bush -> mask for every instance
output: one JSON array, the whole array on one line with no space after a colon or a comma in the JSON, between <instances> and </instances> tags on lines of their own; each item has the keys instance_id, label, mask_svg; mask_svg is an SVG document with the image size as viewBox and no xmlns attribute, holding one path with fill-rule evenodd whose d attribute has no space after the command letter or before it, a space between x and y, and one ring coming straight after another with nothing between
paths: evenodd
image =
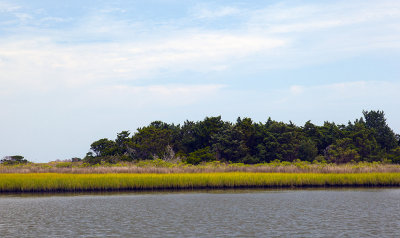
<instances>
[{"instance_id":1,"label":"bush","mask_svg":"<svg viewBox=\"0 0 400 238\"><path fill-rule=\"evenodd\" d=\"M390 154L388 155L388 159L392 161L392 163L399 164L400 164L400 147L396 147L398 148L392 150Z\"/></svg>"},{"instance_id":2,"label":"bush","mask_svg":"<svg viewBox=\"0 0 400 238\"><path fill-rule=\"evenodd\" d=\"M317 164L318 163L327 163L327 162L324 156L323 155L320 155L316 156L313 162L313 163Z\"/></svg>"},{"instance_id":3,"label":"bush","mask_svg":"<svg viewBox=\"0 0 400 238\"><path fill-rule=\"evenodd\" d=\"M83 159L77 157L73 157L72 159L71 157L71 162L79 162Z\"/></svg>"},{"instance_id":4,"label":"bush","mask_svg":"<svg viewBox=\"0 0 400 238\"><path fill-rule=\"evenodd\" d=\"M89 164L92 165L100 164L102 160L101 157L94 157L88 156L84 158L84 162Z\"/></svg>"},{"instance_id":5,"label":"bush","mask_svg":"<svg viewBox=\"0 0 400 238\"><path fill-rule=\"evenodd\" d=\"M15 155L13 156L7 156L5 157L1 160L0 161L1 164L8 165L25 164L27 164L29 161L23 158L25 157L19 155Z\"/></svg>"},{"instance_id":6,"label":"bush","mask_svg":"<svg viewBox=\"0 0 400 238\"><path fill-rule=\"evenodd\" d=\"M208 162L216 160L216 158L214 154L210 152L210 147L205 147L205 148L197 150L191 153L190 152L188 157L187 157L185 161L190 164L198 164L202 162Z\"/></svg>"},{"instance_id":7,"label":"bush","mask_svg":"<svg viewBox=\"0 0 400 238\"><path fill-rule=\"evenodd\" d=\"M344 138L346 139L341 139L337 140L335 144L328 146L328 147L325 152L325 157L329 162L338 164L341 163L357 162L360 160L360 156L352 143L350 138Z\"/></svg>"},{"instance_id":8,"label":"bush","mask_svg":"<svg viewBox=\"0 0 400 238\"><path fill-rule=\"evenodd\" d=\"M260 162L259 158L251 156L252 155L247 154L244 158L240 159L240 162L246 164L256 164Z\"/></svg>"}]
</instances>

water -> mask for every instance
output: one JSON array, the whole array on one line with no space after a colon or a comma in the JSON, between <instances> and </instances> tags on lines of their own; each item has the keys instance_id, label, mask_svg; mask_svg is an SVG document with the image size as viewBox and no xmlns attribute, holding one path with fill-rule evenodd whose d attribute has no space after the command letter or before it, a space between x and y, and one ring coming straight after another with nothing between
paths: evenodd
<instances>
[{"instance_id":1,"label":"water","mask_svg":"<svg viewBox=\"0 0 400 238\"><path fill-rule=\"evenodd\" d=\"M398 237L400 233L400 189L333 189L331 190L271 190L257 191L251 190L231 191L147 193L100 194L50 195L0 195L0 237L176 237L224 237L228 236L247 237Z\"/></svg>"}]
</instances>

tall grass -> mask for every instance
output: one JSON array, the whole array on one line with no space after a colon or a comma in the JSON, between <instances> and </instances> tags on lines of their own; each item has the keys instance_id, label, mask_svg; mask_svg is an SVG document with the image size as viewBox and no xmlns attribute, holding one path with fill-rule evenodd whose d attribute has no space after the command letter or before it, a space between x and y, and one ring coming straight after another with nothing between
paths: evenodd
<instances>
[{"instance_id":1,"label":"tall grass","mask_svg":"<svg viewBox=\"0 0 400 238\"><path fill-rule=\"evenodd\" d=\"M371 163L365 162L342 164L312 163L303 161L285 162L274 161L269 163L265 163L253 165L247 165L238 163L234 164L214 162L198 165L192 165L181 163L171 163L160 160L154 160L152 161L141 161L137 163L111 164L104 164L92 166L81 162L66 162L39 164L33 164L9 166L0 165L0 173L63 173L86 174L94 173L98 174L103 173L203 173L226 172L251 172L274 173L369 173L400 172L400 165L396 164L389 164L374 162Z\"/></svg>"},{"instance_id":2,"label":"tall grass","mask_svg":"<svg viewBox=\"0 0 400 238\"><path fill-rule=\"evenodd\" d=\"M315 187L334 186L400 186L400 173L372 173L332 174L310 173L254 173L233 172L229 173L201 173L169 174L62 174L52 173L30 174L2 174L0 177L0 192L66 192L89 191L148 190L169 189L238 188L270 188L293 187L304 187L311 186Z\"/></svg>"}]
</instances>

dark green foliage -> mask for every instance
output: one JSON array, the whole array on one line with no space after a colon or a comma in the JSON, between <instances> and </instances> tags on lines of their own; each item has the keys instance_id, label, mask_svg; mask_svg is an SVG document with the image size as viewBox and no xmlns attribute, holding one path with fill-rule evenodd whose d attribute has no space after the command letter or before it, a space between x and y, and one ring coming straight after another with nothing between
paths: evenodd
<instances>
[{"instance_id":1,"label":"dark green foliage","mask_svg":"<svg viewBox=\"0 0 400 238\"><path fill-rule=\"evenodd\" d=\"M315 144L312 139L308 138L309 139L305 139L300 142L299 147L298 158L303 161L310 161L310 162L314 161L314 160L318 154L318 150Z\"/></svg>"},{"instance_id":2,"label":"dark green foliage","mask_svg":"<svg viewBox=\"0 0 400 238\"><path fill-rule=\"evenodd\" d=\"M93 165L99 164L107 157L98 157L100 156L96 157L86 156L84 159L85 162L90 164Z\"/></svg>"},{"instance_id":3,"label":"dark green foliage","mask_svg":"<svg viewBox=\"0 0 400 238\"><path fill-rule=\"evenodd\" d=\"M125 155L129 154L129 148L128 150L129 145L130 137L129 139L130 133L129 131L122 131L122 132L117 134L117 139L115 140L115 144L117 148L117 154L120 155Z\"/></svg>"},{"instance_id":4,"label":"dark green foliage","mask_svg":"<svg viewBox=\"0 0 400 238\"><path fill-rule=\"evenodd\" d=\"M83 161L92 165L96 164L100 164L101 162L102 157L98 156L96 156L92 153L94 152L88 152L84 158L83 157Z\"/></svg>"},{"instance_id":5,"label":"dark green foliage","mask_svg":"<svg viewBox=\"0 0 400 238\"><path fill-rule=\"evenodd\" d=\"M329 162L336 163L341 163L356 162L360 160L360 156L350 138L343 138L345 139L340 139L336 141L333 145L329 146L326 150L325 157Z\"/></svg>"},{"instance_id":6,"label":"dark green foliage","mask_svg":"<svg viewBox=\"0 0 400 238\"><path fill-rule=\"evenodd\" d=\"M212 153L210 149L210 147L206 147L202 149L199 149L191 153L190 152L187 158L186 157L186 162L192 164L198 164L202 162L209 162L215 160L215 154Z\"/></svg>"},{"instance_id":7,"label":"dark green foliage","mask_svg":"<svg viewBox=\"0 0 400 238\"><path fill-rule=\"evenodd\" d=\"M202 121L185 121L183 125L170 124L160 121L154 121L147 126L139 129L132 135L127 130L117 134L115 141L104 139L98 140L91 145L91 150L83 160L89 163L94 164L105 162L110 163L115 163L119 161L133 161L158 158L164 160L181 159L188 163L195 164L217 160L227 162L252 164L256 163L269 162L276 160L285 161L295 161L299 159L303 161L324 161L336 163L342 163L362 161L383 161L390 160L396 163L400 163L400 135L396 135L389 127L382 111L363 111L364 117L344 125L338 125L332 122L326 122L321 126L315 125L308 120L301 128L291 122L287 123L275 121L270 118L264 123L255 123L249 118L238 118L236 123L226 122L219 117L207 117Z\"/></svg>"},{"instance_id":8,"label":"dark green foliage","mask_svg":"<svg viewBox=\"0 0 400 238\"><path fill-rule=\"evenodd\" d=\"M249 150L246 145L245 140L243 140L243 132L238 129L240 128L234 127L228 123L226 123L221 130L217 133L212 136L212 147L216 154L216 158L219 160L237 162L241 159L247 154Z\"/></svg>"},{"instance_id":9,"label":"dark green foliage","mask_svg":"<svg viewBox=\"0 0 400 238\"><path fill-rule=\"evenodd\" d=\"M236 130L238 130L241 134L241 140L244 142L248 152L254 153L255 152L256 142L256 126L250 118L246 118L242 119L239 117L235 125Z\"/></svg>"},{"instance_id":10,"label":"dark green foliage","mask_svg":"<svg viewBox=\"0 0 400 238\"><path fill-rule=\"evenodd\" d=\"M280 122L273 121L269 120L264 126L264 128L260 128L263 134L258 134L257 137L261 137L262 140L258 139L259 142L256 147L257 149L257 155L262 162L269 162L277 159L283 161L293 161L298 159L298 152L301 139L302 135L301 128L296 127L293 123L287 124Z\"/></svg>"},{"instance_id":11,"label":"dark green foliage","mask_svg":"<svg viewBox=\"0 0 400 238\"><path fill-rule=\"evenodd\" d=\"M240 163L251 164L255 164L260 163L260 162L259 158L251 156L252 155L247 154L247 155L239 160Z\"/></svg>"},{"instance_id":12,"label":"dark green foliage","mask_svg":"<svg viewBox=\"0 0 400 238\"><path fill-rule=\"evenodd\" d=\"M29 163L29 161L23 158L25 157L19 155L15 155L13 156L5 156L1 161L0 159L0 164L9 165L21 164L25 164Z\"/></svg>"},{"instance_id":13,"label":"dark green foliage","mask_svg":"<svg viewBox=\"0 0 400 238\"><path fill-rule=\"evenodd\" d=\"M261 159L260 160L264 162L268 162L272 161L281 157L277 153L280 146L279 142L277 140L273 134L269 132L265 132L265 136L261 137L262 138L261 142L257 144L256 149L257 147L257 152L256 156Z\"/></svg>"},{"instance_id":14,"label":"dark green foliage","mask_svg":"<svg viewBox=\"0 0 400 238\"><path fill-rule=\"evenodd\" d=\"M352 126L352 130L349 135L349 136L352 140L354 147L362 159L369 161L373 161L375 157L379 154L380 150L381 150L374 136L374 131L366 127L364 123L362 122L357 122Z\"/></svg>"},{"instance_id":15,"label":"dark green foliage","mask_svg":"<svg viewBox=\"0 0 400 238\"><path fill-rule=\"evenodd\" d=\"M116 154L119 151L115 142L105 138L94 142L91 145L91 149L95 154L97 156L108 156Z\"/></svg>"},{"instance_id":16,"label":"dark green foliage","mask_svg":"<svg viewBox=\"0 0 400 238\"><path fill-rule=\"evenodd\" d=\"M178 152L179 150L183 153L189 153L193 151L197 148L199 147L198 140L196 134L196 123L192 121L185 121L183 126L180 129L178 136L180 140L177 141Z\"/></svg>"},{"instance_id":17,"label":"dark green foliage","mask_svg":"<svg viewBox=\"0 0 400 238\"><path fill-rule=\"evenodd\" d=\"M203 121L196 123L194 129L195 145L195 149L203 148L211 145L211 141L213 136L214 136L220 132L224 129L225 121L224 123L221 119L221 115L217 117L206 117Z\"/></svg>"},{"instance_id":18,"label":"dark green foliage","mask_svg":"<svg viewBox=\"0 0 400 238\"><path fill-rule=\"evenodd\" d=\"M71 157L71 162L78 162L82 160L82 159L77 157L73 157L72 159Z\"/></svg>"},{"instance_id":19,"label":"dark green foliage","mask_svg":"<svg viewBox=\"0 0 400 238\"><path fill-rule=\"evenodd\" d=\"M388 155L388 159L392 161L393 163L400 164L400 147L396 147L398 148L392 150Z\"/></svg>"},{"instance_id":20,"label":"dark green foliage","mask_svg":"<svg viewBox=\"0 0 400 238\"><path fill-rule=\"evenodd\" d=\"M387 150L388 151L395 148L398 144L398 140L396 140L396 136L392 129L387 125L386 120L384 115L384 111L363 111L363 114L365 118L365 123L367 127L373 129L375 134L376 141L379 143L382 148Z\"/></svg>"},{"instance_id":21,"label":"dark green foliage","mask_svg":"<svg viewBox=\"0 0 400 238\"><path fill-rule=\"evenodd\" d=\"M318 139L320 140L318 144L318 152L319 154L323 154L328 147L334 143L335 143L335 141L344 137L344 132L340 129L342 128L343 129L342 125L341 128L334 123L328 122L324 122L324 126L318 128L322 136Z\"/></svg>"},{"instance_id":22,"label":"dark green foliage","mask_svg":"<svg viewBox=\"0 0 400 238\"><path fill-rule=\"evenodd\" d=\"M168 151L168 147L172 144L172 131L169 127L162 123L157 121L158 122L154 122L147 127L139 128L137 133L133 136L130 144L128 145L132 148L134 157L140 159L146 159L163 158L167 155Z\"/></svg>"}]
</instances>

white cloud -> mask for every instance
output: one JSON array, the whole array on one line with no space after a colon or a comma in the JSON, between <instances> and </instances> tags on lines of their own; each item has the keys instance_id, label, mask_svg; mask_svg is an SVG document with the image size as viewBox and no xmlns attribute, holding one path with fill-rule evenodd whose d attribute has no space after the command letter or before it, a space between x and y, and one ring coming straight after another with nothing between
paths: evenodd
<instances>
[{"instance_id":1,"label":"white cloud","mask_svg":"<svg viewBox=\"0 0 400 238\"><path fill-rule=\"evenodd\" d=\"M349 58L378 50L400 50L400 32L398 26L400 22L400 1L336 1L329 3L312 3L297 5L287 2L274 5L250 13L246 25L250 32L260 32L267 35L284 38L290 43L280 53L280 57L276 57L275 67L298 67Z\"/></svg>"},{"instance_id":2,"label":"white cloud","mask_svg":"<svg viewBox=\"0 0 400 238\"><path fill-rule=\"evenodd\" d=\"M194 13L193 15L197 18L204 19L211 19L229 16L236 15L240 13L241 12L239 8L228 6L224 6L226 7L218 7L217 9L213 8L214 9L203 7L199 7L195 8Z\"/></svg>"},{"instance_id":3,"label":"white cloud","mask_svg":"<svg viewBox=\"0 0 400 238\"><path fill-rule=\"evenodd\" d=\"M151 78L157 78L160 74L190 71L201 72L228 71L244 62L255 70L298 67L332 61L382 49L400 50L400 32L398 27L400 20L400 3L395 1L364 1L355 3L345 1L332 4L309 4L301 6L293 6L288 3L281 3L258 10L240 9L229 6L210 8L198 8L198 12L204 12L203 17L216 17L243 13L242 19L245 24L240 24L236 27L223 30L198 29L196 25L185 24L179 29L167 28L142 22L132 22L127 19L118 20L108 15L86 15L78 25L67 29L41 29L39 26L49 20L54 22L69 20L50 16L40 19L37 27L25 32L18 32L18 27L13 36L3 37L0 41L0 69L3 73L0 77L0 81L10 90L24 88L42 90L48 90L59 87L76 87L100 84L108 84L113 81L145 80ZM20 9L16 6L2 4L0 9Z\"/></svg>"},{"instance_id":4,"label":"white cloud","mask_svg":"<svg viewBox=\"0 0 400 238\"><path fill-rule=\"evenodd\" d=\"M184 35L156 41L133 43L128 42L112 43L102 43L67 45L57 44L50 38L38 38L29 40L3 39L0 46L0 69L3 73L0 77L0 81L4 87L9 87L9 90L25 88L41 90L49 90L59 87L73 87L100 84L108 84L116 80L136 80L156 75L161 68L169 72L178 72L186 70L201 71L205 72L225 69L227 61L231 61L257 53L283 46L285 41L277 39L248 35L242 36L238 35L215 33L194 33L189 35Z\"/></svg>"},{"instance_id":5,"label":"white cloud","mask_svg":"<svg viewBox=\"0 0 400 238\"><path fill-rule=\"evenodd\" d=\"M121 8L113 7L109 7L111 8L105 8L100 10L99 12L104 13L126 13L127 11L125 9Z\"/></svg>"},{"instance_id":6,"label":"white cloud","mask_svg":"<svg viewBox=\"0 0 400 238\"><path fill-rule=\"evenodd\" d=\"M21 7L21 6L13 4L6 2L0 2L0 12L14 12L22 8Z\"/></svg>"},{"instance_id":7,"label":"white cloud","mask_svg":"<svg viewBox=\"0 0 400 238\"><path fill-rule=\"evenodd\" d=\"M396 1L334 1L336 2L314 4L316 3L311 3L300 5L296 5L289 2L276 4L266 8L254 11L250 14L249 27L259 27L264 28L267 32L278 33L310 32L312 31L346 26L368 22L378 22L382 20L395 19L399 19L400 9L400 2Z\"/></svg>"},{"instance_id":8,"label":"white cloud","mask_svg":"<svg viewBox=\"0 0 400 238\"><path fill-rule=\"evenodd\" d=\"M149 107L151 108L166 107L170 108L186 106L210 100L218 96L218 95L225 86L216 84L211 84L207 85L162 85L140 86L132 86L120 85L97 88L89 91L88 94L89 100L93 102L101 102L101 107L116 107L116 105L120 105L123 107L128 107L137 109Z\"/></svg>"},{"instance_id":9,"label":"white cloud","mask_svg":"<svg viewBox=\"0 0 400 238\"><path fill-rule=\"evenodd\" d=\"M30 14L22 13L16 13L15 15L19 20L21 22L26 22L33 19L33 18Z\"/></svg>"}]
</instances>

